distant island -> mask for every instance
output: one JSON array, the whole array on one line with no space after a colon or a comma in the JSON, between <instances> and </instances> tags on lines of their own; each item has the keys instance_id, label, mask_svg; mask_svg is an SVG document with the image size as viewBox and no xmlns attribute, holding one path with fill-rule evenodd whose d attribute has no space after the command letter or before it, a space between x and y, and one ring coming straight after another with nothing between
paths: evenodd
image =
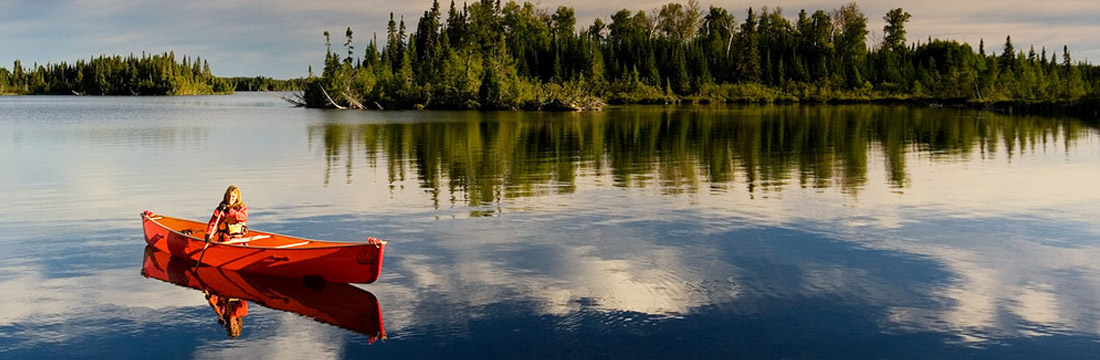
<instances>
[{"instance_id":1,"label":"distant island","mask_svg":"<svg viewBox=\"0 0 1100 360\"><path fill-rule=\"evenodd\" d=\"M929 39L910 44L905 26L912 16L899 7L886 13L882 41L869 47L867 18L853 2L832 11L800 11L792 22L779 8L748 9L742 20L723 8L712 6L704 10L695 2L666 4L652 14L624 9L577 31L574 9L561 5L553 11L537 8L535 4L484 0L458 7L452 1L445 13L435 1L409 33L404 19L390 19L382 46L376 36L368 41L364 51L356 51L353 28L346 28L342 51L334 49L329 31L324 33L327 50L323 72L305 83L303 102L308 107L573 110L597 108L604 103L841 102L900 101L992 107L1004 103L1020 106L1076 106L1097 98L1100 87L1100 67L1074 61L1068 48L1018 50L1007 36L999 53L987 50L984 39L975 50L971 45L951 40Z\"/></svg>"},{"instance_id":2,"label":"distant island","mask_svg":"<svg viewBox=\"0 0 1100 360\"><path fill-rule=\"evenodd\" d=\"M178 61L173 51L160 54L135 56L100 56L78 61L74 64L64 63L39 65L35 64L26 69L18 59L9 70L0 66L0 95L22 95L26 94L45 95L180 95L230 94L236 91L297 91L305 86L306 78L282 80L260 76L254 77L217 77L212 75L208 61L199 57L189 58L185 56Z\"/></svg>"},{"instance_id":3,"label":"distant island","mask_svg":"<svg viewBox=\"0 0 1100 360\"><path fill-rule=\"evenodd\" d=\"M212 76L208 63L200 58L176 60L174 53L169 52L163 54L134 56L100 56L70 64L65 63L38 65L25 69L19 60L15 61L11 70L0 68L0 94L126 95L191 95L232 93L234 89L230 81Z\"/></svg>"}]
</instances>

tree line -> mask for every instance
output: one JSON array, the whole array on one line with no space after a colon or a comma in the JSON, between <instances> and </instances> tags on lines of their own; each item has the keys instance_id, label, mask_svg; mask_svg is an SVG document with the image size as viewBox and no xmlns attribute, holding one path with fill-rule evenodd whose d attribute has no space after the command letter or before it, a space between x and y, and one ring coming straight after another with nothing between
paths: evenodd
<instances>
[{"instance_id":1,"label":"tree line","mask_svg":"<svg viewBox=\"0 0 1100 360\"><path fill-rule=\"evenodd\" d=\"M11 70L0 68L0 94L131 95L188 95L233 93L234 87L230 81L212 75L208 62L199 57L191 58L185 56L178 62L173 51L160 54L143 54L139 57L132 54L128 56L100 56L70 64L63 62L56 64L34 65L25 69L21 61L15 60Z\"/></svg>"},{"instance_id":2,"label":"tree line","mask_svg":"<svg viewBox=\"0 0 1100 360\"><path fill-rule=\"evenodd\" d=\"M231 83L235 91L275 91L280 92L299 91L304 88L305 84L308 80L307 78L278 79L262 76L257 76L253 77L228 77L224 78Z\"/></svg>"},{"instance_id":3,"label":"tree line","mask_svg":"<svg viewBox=\"0 0 1100 360\"><path fill-rule=\"evenodd\" d=\"M349 26L340 45L325 31L326 54L322 73L305 83L304 100L309 107L487 109L576 109L598 107L602 102L621 103L841 101L895 100L987 104L1002 102L1037 103L1071 103L1100 94L1100 68L1073 60L1069 48L1020 51L1007 36L1000 51L987 51L984 39L976 50L970 45L952 40L930 39L910 43L905 27L912 15L898 7L884 15L883 41L867 45L868 19L854 2L831 11L800 12L793 18L786 17L781 8L748 9L741 20L727 9L711 6L705 10L696 2L666 4L650 13L624 9L578 30L574 9L562 5L552 10L536 8L535 4L482 0L458 7L453 1L445 11L437 1L411 26L391 13L384 39L374 36L358 51L354 31Z\"/></svg>"}]
</instances>

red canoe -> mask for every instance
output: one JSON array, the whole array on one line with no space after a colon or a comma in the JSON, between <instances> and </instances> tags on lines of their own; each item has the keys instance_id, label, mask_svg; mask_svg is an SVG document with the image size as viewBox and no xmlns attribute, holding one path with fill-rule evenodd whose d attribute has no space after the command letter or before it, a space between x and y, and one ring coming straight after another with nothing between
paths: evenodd
<instances>
[{"instance_id":1,"label":"red canoe","mask_svg":"<svg viewBox=\"0 0 1100 360\"><path fill-rule=\"evenodd\" d=\"M204 239L206 223L159 215L146 211L142 215L145 240L149 246L168 253L175 257L200 262L204 265L228 270L290 278L320 279L327 282L350 283L371 283L377 279L381 270L386 242L380 239L368 238L368 243L351 243L318 241L250 230L245 238L222 243L210 242L208 246Z\"/></svg>"},{"instance_id":2,"label":"red canoe","mask_svg":"<svg viewBox=\"0 0 1100 360\"><path fill-rule=\"evenodd\" d=\"M153 278L180 286L206 291L216 295L241 299L272 309L294 313L366 335L369 342L385 338L380 306L376 297L369 292L344 283L309 282L299 279L289 279L235 272L213 267L195 267L193 262L172 257L168 254L147 246L141 273L148 278Z\"/></svg>"}]
</instances>

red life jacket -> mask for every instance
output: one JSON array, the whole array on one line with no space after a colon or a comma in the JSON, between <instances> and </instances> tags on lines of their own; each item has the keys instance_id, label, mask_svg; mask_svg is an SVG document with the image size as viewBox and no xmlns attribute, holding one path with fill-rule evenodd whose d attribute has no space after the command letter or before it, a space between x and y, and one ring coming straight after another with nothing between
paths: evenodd
<instances>
[{"instance_id":1,"label":"red life jacket","mask_svg":"<svg viewBox=\"0 0 1100 360\"><path fill-rule=\"evenodd\" d=\"M246 316L248 313L248 309L247 302L243 300L235 298L229 298L212 294L210 294L211 300L210 302L216 313L224 319Z\"/></svg>"},{"instance_id":2,"label":"red life jacket","mask_svg":"<svg viewBox=\"0 0 1100 360\"><path fill-rule=\"evenodd\" d=\"M248 210L246 205L242 204L240 209L229 208L224 213L219 210L215 210L208 224L207 231L208 234L215 234L210 238L222 241L231 238L238 238L244 235L247 230L247 224Z\"/></svg>"}]
</instances>

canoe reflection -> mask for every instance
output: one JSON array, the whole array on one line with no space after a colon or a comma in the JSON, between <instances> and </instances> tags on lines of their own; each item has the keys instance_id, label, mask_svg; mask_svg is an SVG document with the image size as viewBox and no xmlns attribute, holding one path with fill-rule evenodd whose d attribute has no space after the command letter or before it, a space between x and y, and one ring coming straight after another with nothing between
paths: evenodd
<instances>
[{"instance_id":1,"label":"canoe reflection","mask_svg":"<svg viewBox=\"0 0 1100 360\"><path fill-rule=\"evenodd\" d=\"M350 285L341 283L308 282L301 280L279 278L231 271L205 266L195 268L195 262L171 257L169 254L146 246L142 270L143 276L202 291L230 337L239 336L243 317L248 313L246 300L271 309L294 313L366 335L369 343L385 337L380 305L372 293Z\"/></svg>"}]
</instances>

